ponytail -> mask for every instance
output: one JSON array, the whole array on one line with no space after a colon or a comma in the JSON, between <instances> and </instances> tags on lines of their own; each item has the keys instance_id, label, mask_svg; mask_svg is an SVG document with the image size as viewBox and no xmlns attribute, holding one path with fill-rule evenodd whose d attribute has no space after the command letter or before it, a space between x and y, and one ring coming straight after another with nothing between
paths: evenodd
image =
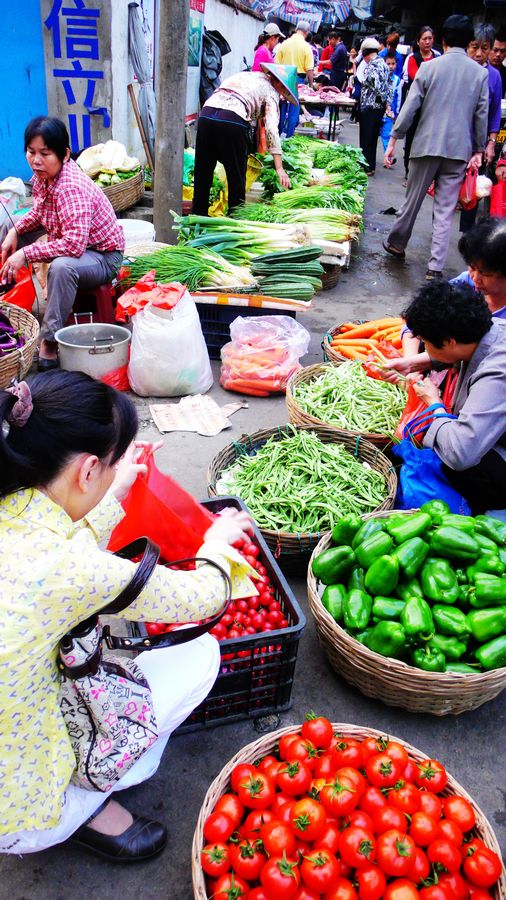
<instances>
[{"instance_id":1,"label":"ponytail","mask_svg":"<svg viewBox=\"0 0 506 900\"><path fill-rule=\"evenodd\" d=\"M259 47L263 46L271 35L267 34L263 32L259 35L256 46L254 47L254 51L256 51Z\"/></svg>"}]
</instances>

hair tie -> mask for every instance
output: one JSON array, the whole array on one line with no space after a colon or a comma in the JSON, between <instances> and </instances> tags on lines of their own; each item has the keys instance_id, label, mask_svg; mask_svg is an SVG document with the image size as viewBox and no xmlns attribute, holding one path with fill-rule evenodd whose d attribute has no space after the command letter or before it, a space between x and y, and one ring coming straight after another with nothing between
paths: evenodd
<instances>
[{"instance_id":1,"label":"hair tie","mask_svg":"<svg viewBox=\"0 0 506 900\"><path fill-rule=\"evenodd\" d=\"M33 410L33 403L30 389L27 382L23 381L13 387L7 388L7 392L13 394L17 399L10 412L7 417L7 421L11 424L19 428L24 426L27 422Z\"/></svg>"}]
</instances>

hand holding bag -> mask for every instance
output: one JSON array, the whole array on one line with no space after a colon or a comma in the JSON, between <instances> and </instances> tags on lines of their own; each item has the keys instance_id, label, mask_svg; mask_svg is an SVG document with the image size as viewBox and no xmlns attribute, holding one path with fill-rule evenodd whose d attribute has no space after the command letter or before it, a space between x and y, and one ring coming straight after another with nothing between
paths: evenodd
<instances>
[{"instance_id":1,"label":"hand holding bag","mask_svg":"<svg viewBox=\"0 0 506 900\"><path fill-rule=\"evenodd\" d=\"M214 561L199 557L198 561L206 563L218 569L226 585L226 600L221 610L201 624L177 629L157 636L135 639L111 635L109 626L101 627L97 613L80 623L60 640L59 665L62 674L59 703L76 759L76 767L72 777L73 782L85 789L108 792L158 738L157 725L148 682L133 659L102 653L102 640L110 648L139 652L187 642L209 631L225 613L231 598L231 586L228 574ZM148 582L159 560L159 548L147 538L142 538L117 551L116 555L131 559L144 552L131 580L115 599L101 610L101 614L116 614L134 602ZM173 565L197 561L191 558L174 561Z\"/></svg>"}]
</instances>

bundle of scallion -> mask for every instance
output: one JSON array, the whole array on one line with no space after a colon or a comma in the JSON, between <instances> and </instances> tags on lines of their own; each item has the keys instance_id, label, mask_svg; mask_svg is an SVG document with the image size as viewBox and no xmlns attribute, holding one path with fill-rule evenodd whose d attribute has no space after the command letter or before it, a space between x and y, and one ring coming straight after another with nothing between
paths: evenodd
<instances>
[{"instance_id":1,"label":"bundle of scallion","mask_svg":"<svg viewBox=\"0 0 506 900\"><path fill-rule=\"evenodd\" d=\"M211 249L235 265L247 265L255 257L265 253L288 250L311 244L311 234L302 224L284 224L244 221L223 217L207 217L192 215L181 217L174 215L175 223L173 227L179 231L179 239L188 247L198 249Z\"/></svg>"},{"instance_id":2,"label":"bundle of scallion","mask_svg":"<svg viewBox=\"0 0 506 900\"><path fill-rule=\"evenodd\" d=\"M329 185L314 185L314 186L277 193L273 197L273 204L281 206L285 209L330 208L335 208L357 214L362 214L364 203L363 195L353 187L345 188Z\"/></svg>"},{"instance_id":3,"label":"bundle of scallion","mask_svg":"<svg viewBox=\"0 0 506 900\"><path fill-rule=\"evenodd\" d=\"M248 268L232 265L220 255L209 249L195 249L185 246L169 246L149 254L132 258L127 257L124 264L127 274L124 280L130 284L134 283L151 270L155 270L156 281L167 283L174 281L184 283L191 292L203 287L214 288L256 287L256 282Z\"/></svg>"}]
</instances>

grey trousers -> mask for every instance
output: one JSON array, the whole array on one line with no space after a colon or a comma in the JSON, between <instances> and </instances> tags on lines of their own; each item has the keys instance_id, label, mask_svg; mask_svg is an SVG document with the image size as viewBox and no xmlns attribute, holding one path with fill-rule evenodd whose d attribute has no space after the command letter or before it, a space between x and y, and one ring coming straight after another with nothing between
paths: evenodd
<instances>
[{"instance_id":1,"label":"grey trousers","mask_svg":"<svg viewBox=\"0 0 506 900\"><path fill-rule=\"evenodd\" d=\"M410 238L418 213L432 181L435 181L435 194L433 202L433 224L431 248L431 255L428 266L429 270L442 271L447 257L451 229L455 208L467 165L465 161L432 156L412 157L409 162L409 172L406 196L395 223L388 236L388 243L400 250L404 250Z\"/></svg>"}]
</instances>

